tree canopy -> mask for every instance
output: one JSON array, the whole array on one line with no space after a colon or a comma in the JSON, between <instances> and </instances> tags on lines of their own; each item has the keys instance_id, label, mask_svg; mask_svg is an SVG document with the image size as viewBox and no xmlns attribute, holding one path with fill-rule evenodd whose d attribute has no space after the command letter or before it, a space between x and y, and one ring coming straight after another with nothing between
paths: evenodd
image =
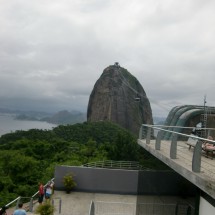
<instances>
[{"instance_id":1,"label":"tree canopy","mask_svg":"<svg viewBox=\"0 0 215 215\"><path fill-rule=\"evenodd\" d=\"M87 122L73 125L61 125L51 130L46 130L32 129L28 131L18 131L0 136L0 196L4 197L0 201L0 206L5 204L16 198L17 196L30 197L37 191L40 180L44 183L54 177L54 169L56 164L61 166L61 164L78 166L91 162L105 160L128 161L138 161L143 166L147 168L156 169L166 168L167 167L156 159L143 149L136 143L136 139L131 133L115 124L108 122Z\"/></svg>"}]
</instances>

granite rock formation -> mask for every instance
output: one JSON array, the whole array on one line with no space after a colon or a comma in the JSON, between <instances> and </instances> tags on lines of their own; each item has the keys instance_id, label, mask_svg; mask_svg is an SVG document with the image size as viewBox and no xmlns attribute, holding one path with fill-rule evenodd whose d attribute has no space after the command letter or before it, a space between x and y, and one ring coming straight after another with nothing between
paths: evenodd
<instances>
[{"instance_id":1,"label":"granite rock formation","mask_svg":"<svg viewBox=\"0 0 215 215\"><path fill-rule=\"evenodd\" d=\"M118 63L115 63L115 65L110 66L105 69L100 77L95 84L90 96L88 106L87 115L87 119L89 122L96 121L110 121L116 123L130 131L137 136L138 136L140 125L144 123L147 124L153 124L152 113L150 103L143 88L137 79L132 75L124 68L120 67Z\"/></svg>"}]
</instances>

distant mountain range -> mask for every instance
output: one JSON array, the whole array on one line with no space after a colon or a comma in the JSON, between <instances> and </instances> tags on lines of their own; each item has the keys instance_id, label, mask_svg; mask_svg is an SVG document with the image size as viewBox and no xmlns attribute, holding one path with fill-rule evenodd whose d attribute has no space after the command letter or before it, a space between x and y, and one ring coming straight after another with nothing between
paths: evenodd
<instances>
[{"instance_id":1,"label":"distant mountain range","mask_svg":"<svg viewBox=\"0 0 215 215\"><path fill-rule=\"evenodd\" d=\"M15 119L18 120L22 120L41 121L45 121L49 123L60 125L65 125L70 124L81 123L85 121L86 121L86 113L84 113L77 111L71 111L63 110L56 113L39 112L35 111L27 111L13 110L4 108L0 108L0 113L7 114L11 114L15 115Z\"/></svg>"},{"instance_id":2,"label":"distant mountain range","mask_svg":"<svg viewBox=\"0 0 215 215\"><path fill-rule=\"evenodd\" d=\"M77 111L74 111L70 112L66 110L64 110L55 114L50 117L43 118L42 121L46 121L50 123L57 124L64 124L62 125L70 124L81 123L85 121L86 121L86 113L82 113Z\"/></svg>"},{"instance_id":3,"label":"distant mountain range","mask_svg":"<svg viewBox=\"0 0 215 215\"><path fill-rule=\"evenodd\" d=\"M11 114L15 115L15 119L20 120L42 121L46 121L46 122L59 125L63 125L79 123L85 122L87 119L86 113L84 113L77 111L74 110L69 112L70 111L64 110L60 111L56 113L39 112L35 111L27 111L13 110L4 108L0 108L0 113L5 114ZM159 124L161 125L165 123L166 117L155 117L157 116L153 117L154 124Z\"/></svg>"},{"instance_id":4,"label":"distant mountain range","mask_svg":"<svg viewBox=\"0 0 215 215\"><path fill-rule=\"evenodd\" d=\"M154 124L161 125L163 125L165 123L166 117L155 117L157 116L153 117Z\"/></svg>"}]
</instances>

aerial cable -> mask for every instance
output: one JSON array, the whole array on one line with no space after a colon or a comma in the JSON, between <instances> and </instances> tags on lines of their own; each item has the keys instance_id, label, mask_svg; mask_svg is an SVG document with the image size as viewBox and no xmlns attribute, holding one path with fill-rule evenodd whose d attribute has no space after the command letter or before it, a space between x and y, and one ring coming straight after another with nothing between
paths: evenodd
<instances>
[{"instance_id":1,"label":"aerial cable","mask_svg":"<svg viewBox=\"0 0 215 215\"><path fill-rule=\"evenodd\" d=\"M118 72L120 75L124 80L123 80L120 78L121 81L132 90L141 97L149 99L148 97L143 95L139 95L137 91L130 85L130 82L129 84L120 70L118 70ZM155 100L151 98L150 97L150 101L153 101L151 102L158 106L168 111L170 111L171 107L169 106L170 107L163 106L165 105L157 104L159 103Z\"/></svg>"},{"instance_id":2,"label":"aerial cable","mask_svg":"<svg viewBox=\"0 0 215 215\"><path fill-rule=\"evenodd\" d=\"M159 102L155 100L150 97L148 97L144 95L139 95L138 91L133 88L128 82L124 76L121 71L118 70L118 72L121 77L119 77L123 84L124 84L141 98L149 99L151 103L152 103L169 112L171 108L169 105L168 107L165 105L163 105L159 103ZM114 80L114 79L109 77L109 79Z\"/></svg>"}]
</instances>

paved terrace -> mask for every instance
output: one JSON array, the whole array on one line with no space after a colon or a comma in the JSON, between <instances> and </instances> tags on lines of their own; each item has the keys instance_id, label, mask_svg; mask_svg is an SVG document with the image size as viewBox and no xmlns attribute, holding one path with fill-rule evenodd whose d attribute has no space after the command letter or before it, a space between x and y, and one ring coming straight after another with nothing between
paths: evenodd
<instances>
[{"instance_id":1,"label":"paved terrace","mask_svg":"<svg viewBox=\"0 0 215 215\"><path fill-rule=\"evenodd\" d=\"M112 194L97 193L79 192L72 192L68 194L64 191L55 191L53 197L55 209L55 215L85 215L89 215L90 206L92 201L94 202L95 206L95 214L121 214L132 215L137 214L136 210L137 210L136 206L139 205L138 208L139 211L138 214L147 214L143 211L148 211L148 214L150 214L149 211L150 207L152 209L157 207L160 210L159 214L172 214L174 213L160 212L164 210L164 204L166 204L167 210L175 210L175 203L188 203L192 204L193 200L192 198L186 200L176 196L166 196L134 195ZM61 199L62 205L61 209L61 213L59 214L59 199ZM149 203L148 208L145 204ZM158 205L153 205L155 203Z\"/></svg>"},{"instance_id":2,"label":"paved terrace","mask_svg":"<svg viewBox=\"0 0 215 215\"><path fill-rule=\"evenodd\" d=\"M52 196L52 203L54 203L55 210L54 214L57 215L89 215L90 206L92 201L96 202L111 203L113 206L113 203L121 203L123 208L121 209L127 209L128 205L127 204L133 208L137 201L137 196L133 195L129 195L109 194L96 193L78 192L72 192L68 194L64 191L57 191L55 190L53 195ZM15 207L10 207L11 208L7 209L7 215L12 215L15 209ZM35 211L39 204L40 203L36 202L33 207L33 211ZM24 209L28 210L29 203L25 203L23 207ZM33 212L27 212L28 215L32 215L35 213ZM102 210L105 210L110 211L104 206L103 206ZM154 198L152 197L148 197L149 201Z\"/></svg>"},{"instance_id":3,"label":"paved terrace","mask_svg":"<svg viewBox=\"0 0 215 215\"><path fill-rule=\"evenodd\" d=\"M116 202L127 203L131 203L135 204L136 202L137 197L133 195L126 195L106 194L94 193L76 192L72 192L68 194L64 191L55 191L53 197L55 208L56 209L55 214L59 214L58 208L59 206L59 200L54 198L60 198L62 202L61 214L64 215L89 215L90 206L92 201L97 202Z\"/></svg>"},{"instance_id":4,"label":"paved terrace","mask_svg":"<svg viewBox=\"0 0 215 215\"><path fill-rule=\"evenodd\" d=\"M72 192L68 194L64 191L59 191L55 190L51 200L54 205L55 209L54 215L90 215L89 211L90 211L91 202L93 201L95 206L95 214L124 214L128 215L143 214L154 214L154 210L164 215L171 214L175 214L175 208L177 203L181 204L181 209L184 213L180 214L186 214L187 204L193 205L195 199L189 198L184 199L180 197L176 196L166 196L134 195L112 194L81 192ZM10 207L7 211L7 215L12 215L16 207ZM33 207L34 212L39 205L37 200ZM23 208L27 210L29 205L30 204L26 203ZM32 215L36 213L33 212L27 212L28 215Z\"/></svg>"},{"instance_id":5,"label":"paved terrace","mask_svg":"<svg viewBox=\"0 0 215 215\"><path fill-rule=\"evenodd\" d=\"M141 146L157 158L166 164L178 173L188 180L194 184L213 198L215 199L215 159L207 158L204 153L200 151L200 155L198 160L196 161L194 157L194 150L193 146L189 151L189 147L186 143L186 141L177 141L172 144L173 141L161 140L159 144L160 150L156 143L156 139L149 140L151 138L141 139L142 133L137 141L140 146ZM175 148L175 158L170 158L173 157L171 153L171 143ZM199 163L199 171L194 171L195 163Z\"/></svg>"}]
</instances>

